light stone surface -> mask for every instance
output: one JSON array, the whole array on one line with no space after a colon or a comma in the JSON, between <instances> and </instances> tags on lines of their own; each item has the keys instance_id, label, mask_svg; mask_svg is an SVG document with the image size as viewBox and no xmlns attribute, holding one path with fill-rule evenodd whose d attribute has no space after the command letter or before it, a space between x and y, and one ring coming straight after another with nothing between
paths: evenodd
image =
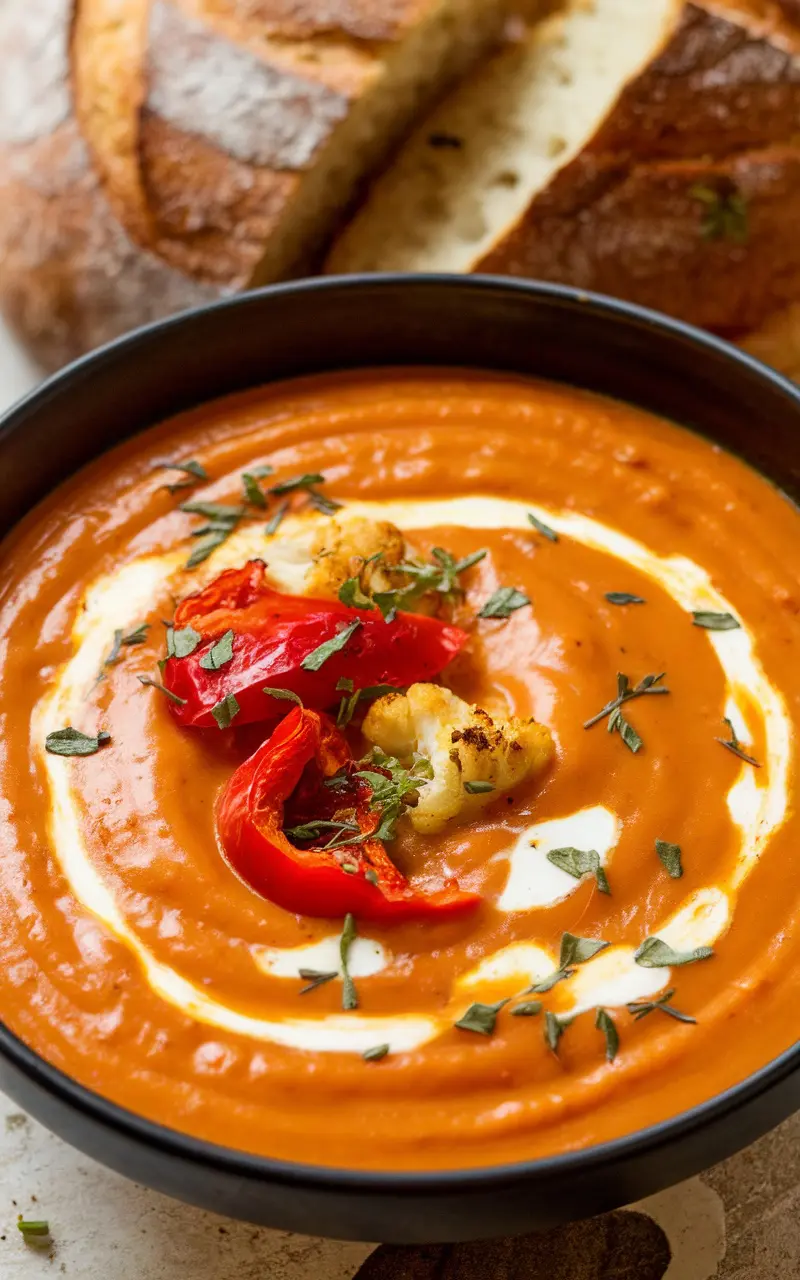
<instances>
[{"instance_id":1,"label":"light stone surface","mask_svg":"<svg viewBox=\"0 0 800 1280\"><path fill-rule=\"evenodd\" d=\"M81 1280L351 1280L375 1246L339 1243L260 1229L190 1208L129 1182L69 1148L29 1118L0 1093L0 1280L37 1280L64 1275ZM626 1254L623 1239L606 1270L583 1270L570 1251L570 1229L561 1232L570 1280L739 1280L793 1280L800 1272L800 1119L799 1115L741 1155L705 1175L634 1206L655 1221L668 1238L673 1258L666 1271L641 1270L639 1257ZM36 384L37 371L0 322L0 412ZM53 1247L39 1251L25 1245L15 1226L17 1215L48 1219L53 1237ZM485 1246L480 1280L511 1280L508 1268L492 1262L492 1246ZM474 1266L454 1254L446 1272L447 1280L474 1280ZM549 1233L547 1246L552 1263L549 1280L562 1276L558 1245ZM535 1244L531 1243L531 1277L541 1276ZM386 1268L386 1280L400 1279L396 1261ZM416 1266L410 1250L406 1280L415 1280ZM516 1265L513 1280L525 1280L527 1268Z\"/></svg>"}]
</instances>

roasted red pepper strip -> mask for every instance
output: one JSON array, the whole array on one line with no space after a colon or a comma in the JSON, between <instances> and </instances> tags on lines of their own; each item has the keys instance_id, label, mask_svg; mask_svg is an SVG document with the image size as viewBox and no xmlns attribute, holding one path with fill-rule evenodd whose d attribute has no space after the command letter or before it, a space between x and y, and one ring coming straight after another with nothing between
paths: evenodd
<instances>
[{"instance_id":1,"label":"roasted red pepper strip","mask_svg":"<svg viewBox=\"0 0 800 1280\"><path fill-rule=\"evenodd\" d=\"M285 806L292 801L303 820L332 817L337 807L346 806L363 834L376 830L380 815L369 810L369 783L359 779L346 780L344 792L323 787L325 781L353 761L346 740L327 717L297 706L283 719L266 742L236 770L216 803L216 822L221 845L232 868L254 891L283 909L308 916L341 917L351 912L361 919L389 923L404 921L446 919L476 908L481 897L461 891L454 881L434 893L417 892L391 861L381 840L368 839L333 850L295 847L284 833Z\"/></svg>"},{"instance_id":2,"label":"roasted red pepper strip","mask_svg":"<svg viewBox=\"0 0 800 1280\"><path fill-rule=\"evenodd\" d=\"M338 602L291 596L272 589L266 581L263 561L251 561L242 569L227 570L202 591L183 600L177 607L173 625L176 630L190 626L204 639L188 657L167 659L163 672L163 685L184 702L169 704L176 721L190 727L215 727L212 708L231 692L241 708L234 724L279 719L288 706L264 693L265 686L287 689L298 695L305 706L322 711L335 705L341 696L336 688L338 680L349 677L357 688L385 684L402 687L435 677L461 649L468 636L460 629L419 614L400 613L388 624L377 609L367 611L350 608ZM341 651L332 654L317 671L304 670L301 662L323 643L334 638L356 619L360 624ZM228 629L234 632L232 659L217 671L203 669L201 660Z\"/></svg>"}]
</instances>

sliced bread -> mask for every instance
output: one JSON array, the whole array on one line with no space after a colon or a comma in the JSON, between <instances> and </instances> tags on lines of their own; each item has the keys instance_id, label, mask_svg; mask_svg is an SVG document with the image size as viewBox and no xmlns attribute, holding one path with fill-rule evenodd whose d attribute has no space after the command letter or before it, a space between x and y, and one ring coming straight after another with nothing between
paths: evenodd
<instances>
[{"instance_id":1,"label":"sliced bread","mask_svg":"<svg viewBox=\"0 0 800 1280\"><path fill-rule=\"evenodd\" d=\"M567 12L539 25L520 46L504 51L451 95L414 135L335 244L326 264L329 271L415 270L486 271L535 277L622 296L725 332L748 331L800 295L800 35L771 1L577 0Z\"/></svg>"}]
</instances>

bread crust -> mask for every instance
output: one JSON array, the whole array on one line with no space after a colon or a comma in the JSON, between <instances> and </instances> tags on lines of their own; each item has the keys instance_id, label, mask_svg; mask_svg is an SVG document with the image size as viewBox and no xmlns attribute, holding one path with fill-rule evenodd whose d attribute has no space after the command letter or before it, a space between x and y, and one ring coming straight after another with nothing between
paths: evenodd
<instances>
[{"instance_id":1,"label":"bread crust","mask_svg":"<svg viewBox=\"0 0 800 1280\"><path fill-rule=\"evenodd\" d=\"M800 297L800 31L792 30L773 4L692 0L684 5L663 47L625 87L589 142L532 201L521 218L476 262L472 270L534 277L618 296L727 334L759 327L772 313ZM746 206L746 233L739 237L708 235L708 209L695 192L701 187L727 198L738 194Z\"/></svg>"}]
</instances>

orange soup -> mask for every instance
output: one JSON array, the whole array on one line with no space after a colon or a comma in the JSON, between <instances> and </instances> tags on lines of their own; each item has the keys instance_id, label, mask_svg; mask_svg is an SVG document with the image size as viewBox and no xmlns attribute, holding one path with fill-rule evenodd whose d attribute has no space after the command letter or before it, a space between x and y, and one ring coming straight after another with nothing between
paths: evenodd
<instances>
[{"instance_id":1,"label":"orange soup","mask_svg":"<svg viewBox=\"0 0 800 1280\"><path fill-rule=\"evenodd\" d=\"M508 377L408 370L327 376L259 390L202 407L128 440L63 485L0 546L0 843L0 1007L7 1025L44 1058L93 1090L153 1120L220 1144L287 1159L383 1170L489 1165L585 1147L662 1121L742 1080L799 1038L800 877L795 730L800 712L800 521L791 503L742 463L706 441L636 409L567 388Z\"/></svg>"}]
</instances>

